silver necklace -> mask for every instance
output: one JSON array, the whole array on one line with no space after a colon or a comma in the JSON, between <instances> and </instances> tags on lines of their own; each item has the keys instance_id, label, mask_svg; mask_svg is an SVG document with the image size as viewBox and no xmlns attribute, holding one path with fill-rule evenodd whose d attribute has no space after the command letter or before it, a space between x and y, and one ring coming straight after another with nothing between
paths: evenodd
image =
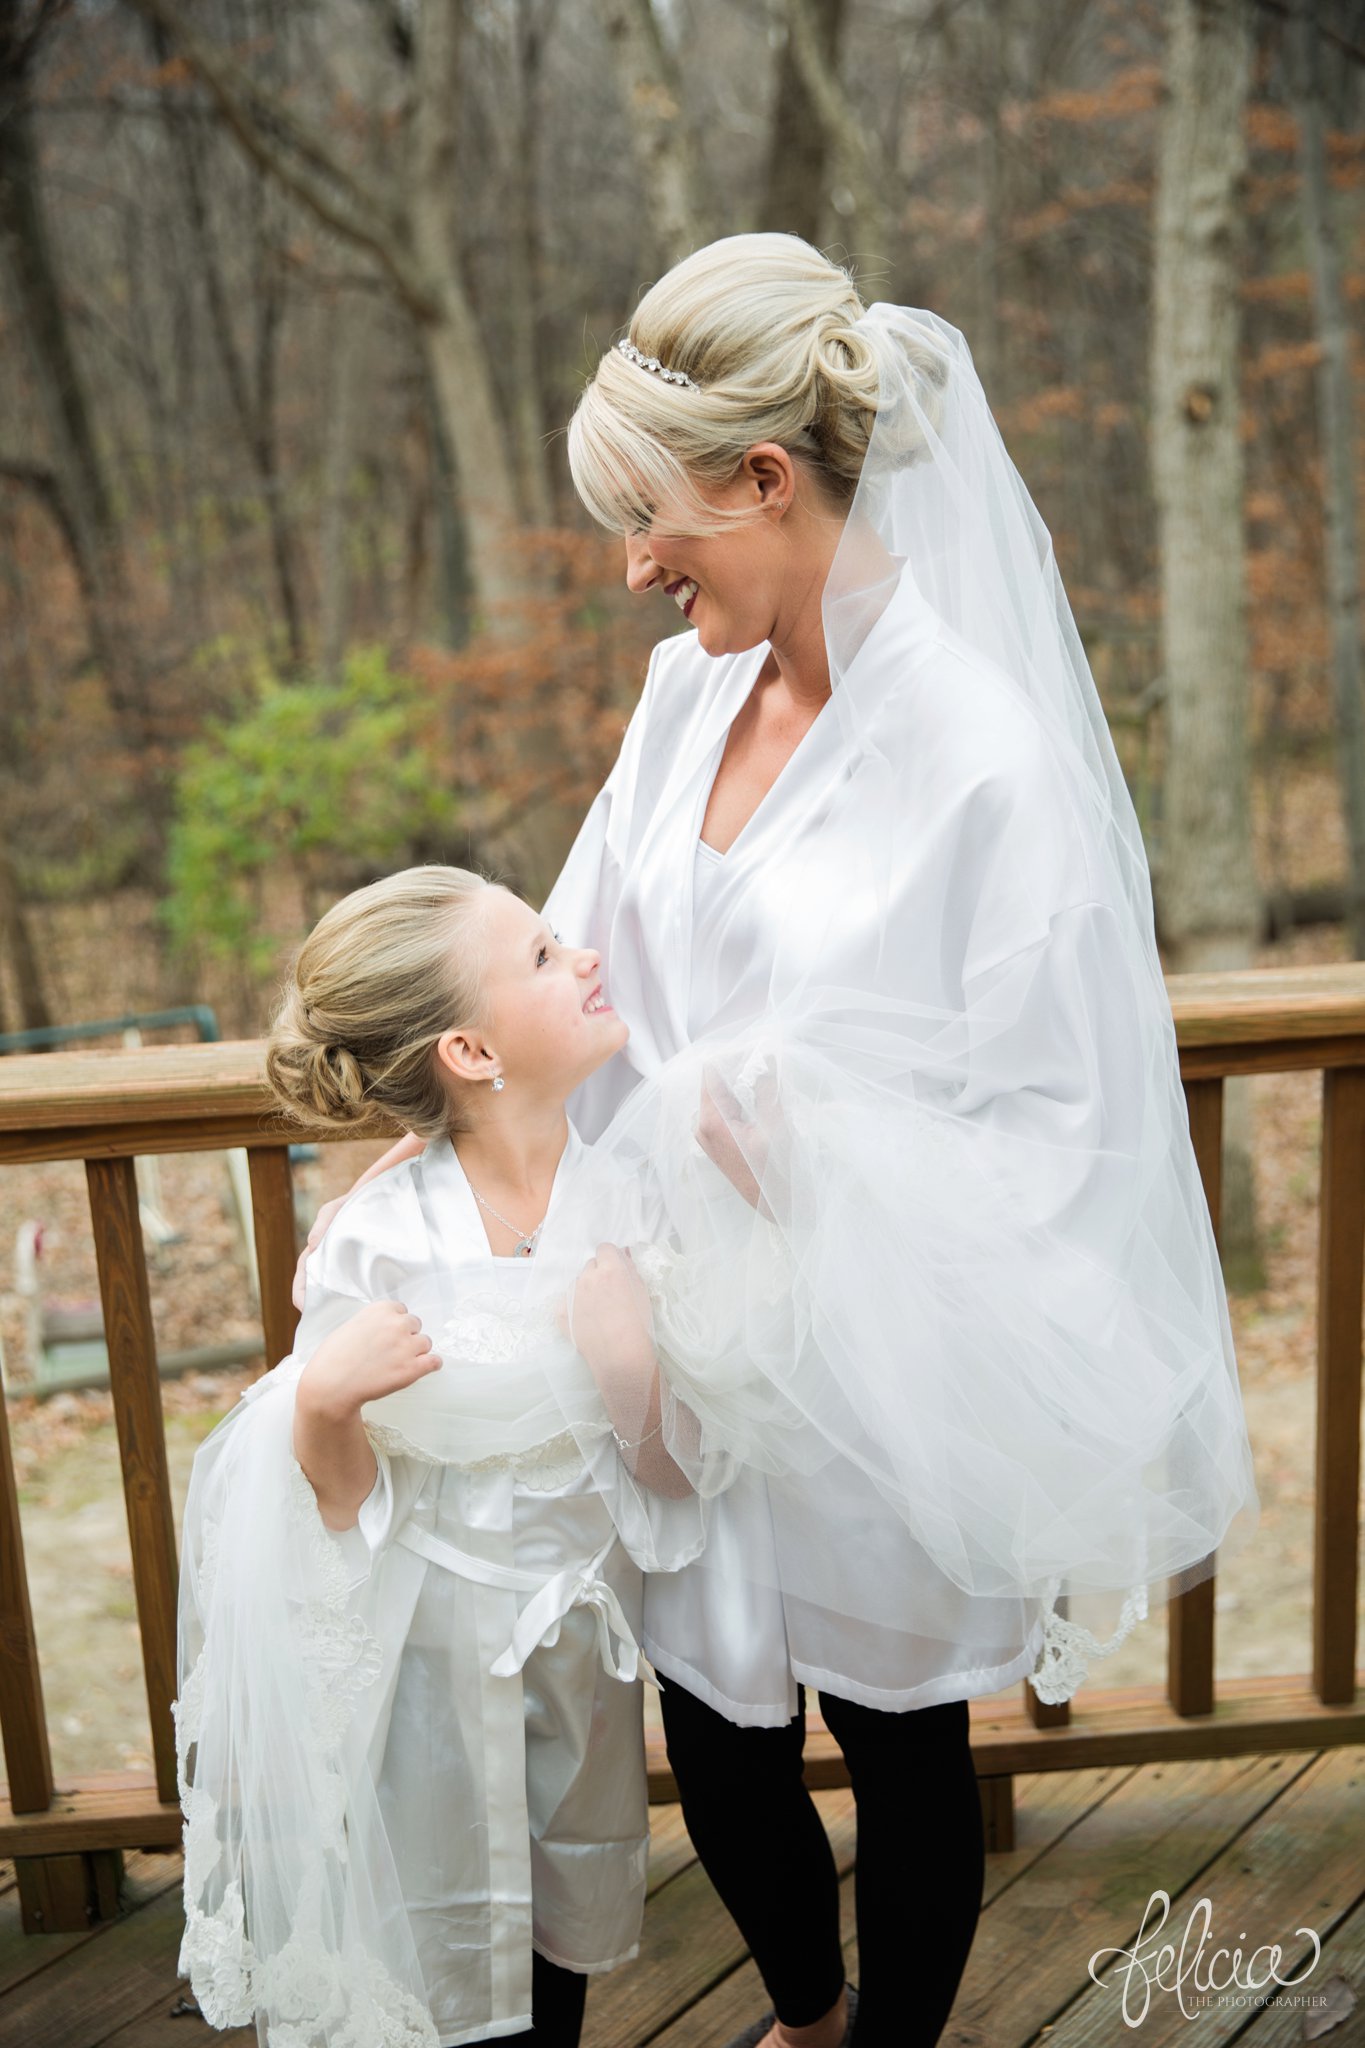
<instances>
[{"instance_id":1,"label":"silver necklace","mask_svg":"<svg viewBox=\"0 0 1365 2048\"><path fill-rule=\"evenodd\" d=\"M518 1238L512 1256L532 1256L544 1223L544 1219L529 1233L522 1232L518 1226L501 1215L473 1185L466 1174L466 1180L477 1202L500 1223Z\"/></svg>"}]
</instances>

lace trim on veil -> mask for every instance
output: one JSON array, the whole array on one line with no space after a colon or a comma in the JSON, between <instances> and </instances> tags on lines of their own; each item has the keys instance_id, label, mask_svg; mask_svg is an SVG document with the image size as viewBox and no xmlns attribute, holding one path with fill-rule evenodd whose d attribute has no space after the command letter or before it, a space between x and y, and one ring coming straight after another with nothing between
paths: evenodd
<instances>
[{"instance_id":1,"label":"lace trim on veil","mask_svg":"<svg viewBox=\"0 0 1365 2048\"><path fill-rule=\"evenodd\" d=\"M206 1654L202 1650L172 1710L176 1726L177 1764L184 1827L186 1927L178 1960L207 2021L218 2029L250 2025L259 2009L269 2012L271 2048L438 2048L438 2036L427 2006L400 1985L373 1953L339 1953L321 1937L321 1904L332 1860L346 1862L346 1786L340 1753L361 1694L380 1676L383 1649L359 1615L346 1614L349 1581L343 1555L322 1521L312 1487L290 1454L288 1519L305 1544L317 1595L305 1602L298 1622L310 1726L322 1776L315 1854L294 1906L289 1938L268 1957L258 1954L248 1933L239 1874L228 1878L217 1904L206 1910L201 1902L224 1858L218 1807L208 1790L189 1783L189 1753L202 1734ZM205 1609L219 1565L220 1525L210 1522L205 1527L201 1572Z\"/></svg>"},{"instance_id":2,"label":"lace trim on veil","mask_svg":"<svg viewBox=\"0 0 1365 2048\"><path fill-rule=\"evenodd\" d=\"M1051 1604L1045 1621L1043 1644L1029 1681L1037 1697L1046 1704L1061 1704L1070 1699L1085 1681L1091 1664L1112 1654L1148 1615L1148 1588L1140 1584L1125 1595L1117 1626L1111 1636L1101 1642L1092 1631L1062 1615ZM1055 1601L1055 1588L1049 1598Z\"/></svg>"}]
</instances>

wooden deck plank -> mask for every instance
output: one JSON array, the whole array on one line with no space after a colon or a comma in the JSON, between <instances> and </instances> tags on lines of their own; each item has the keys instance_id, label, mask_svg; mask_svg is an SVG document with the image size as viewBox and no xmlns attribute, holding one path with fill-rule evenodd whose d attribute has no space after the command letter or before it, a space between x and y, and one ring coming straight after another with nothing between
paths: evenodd
<instances>
[{"instance_id":1,"label":"wooden deck plank","mask_svg":"<svg viewBox=\"0 0 1365 2048\"><path fill-rule=\"evenodd\" d=\"M1100 1769L1058 1775L1042 1774L1016 1779L1016 1848L986 1857L983 1907L1021 1881L1050 1845L1062 1839L1090 1810L1132 1775L1130 1770ZM739 1962L718 1980L708 1995L684 2009L650 2048L715 2048L747 2027L769 2004L757 1968L741 1951ZM854 1880L851 1870L842 1875L840 1892L841 1930L849 1979L857 1981ZM592 2048L597 2048L597 2035L592 2034Z\"/></svg>"},{"instance_id":2,"label":"wooden deck plank","mask_svg":"<svg viewBox=\"0 0 1365 2048\"><path fill-rule=\"evenodd\" d=\"M160 1991L149 2009L134 2016L113 2033L101 2037L97 2048L258 2048L258 2034L254 2025L222 2031L208 2028L196 2011L177 2012L176 2007L187 1994L183 1984L174 1983Z\"/></svg>"},{"instance_id":3,"label":"wooden deck plank","mask_svg":"<svg viewBox=\"0 0 1365 2048\"><path fill-rule=\"evenodd\" d=\"M44 1972L54 1971L59 1982L67 1959L91 1941L118 1938L129 1917L170 1890L179 1895L181 1871L180 1856L146 1855L134 1852L125 1856L124 1879L121 1895L124 1910L117 1919L99 1922L79 1932L26 1935L21 1931L18 1889L7 1890L0 1898L0 2042L24 2037L11 2033L11 2010L17 1988Z\"/></svg>"},{"instance_id":4,"label":"wooden deck plank","mask_svg":"<svg viewBox=\"0 0 1365 2048\"><path fill-rule=\"evenodd\" d=\"M1309 1926L1323 1938L1365 1898L1365 1751L1331 1751L1315 1759L1186 1886L1178 1889L1172 1874L1153 1879L1172 1895L1170 1913L1159 1936L1154 1924L1143 1950L1170 1939L1178 1949L1196 1901L1207 1898L1211 1917L1207 1955L1242 1943L1245 1957L1261 1945L1278 1942L1283 1949L1282 1976L1296 1977L1313 1963L1313 1942L1295 1929ZM1144 2013L1140 1979L1134 1981L1128 2011L1140 2024L1142 2048L1168 2048L1189 2042L1189 2026L1197 2022L1200 2048L1242 2039L1254 2010L1246 2005L1181 2000L1172 1992L1154 1987ZM1047 2048L1105 2048L1132 2029L1125 2019L1115 1965L1102 1984L1085 1991L1049 2034ZM1362 2038L1359 2021L1336 2037L1343 2045ZM1131 1946L1140 1928L1137 1922L1121 1940ZM1302 1988L1306 1992L1321 1969L1321 1962ZM1301 2039L1304 2008L1297 2013Z\"/></svg>"},{"instance_id":5,"label":"wooden deck plank","mask_svg":"<svg viewBox=\"0 0 1365 2048\"><path fill-rule=\"evenodd\" d=\"M58 1966L28 1978L6 1997L3 2007L4 2038L27 2048L100 2048L130 2021L174 2004L181 1994L176 1962L183 1924L182 1898L177 1884L128 1915L108 1924L106 1933L86 1940ZM254 2028L240 2033L239 2039L254 2044ZM189 2019L180 2025L199 2028L200 2023Z\"/></svg>"},{"instance_id":6,"label":"wooden deck plank","mask_svg":"<svg viewBox=\"0 0 1365 2048\"><path fill-rule=\"evenodd\" d=\"M1263 2007L1238 2039L1239 2048L1301 2048L1305 2018L1322 2012L1320 2007L1296 2005L1288 2001L1308 1995L1329 1998L1334 2008L1347 2014L1324 2038L1328 2048L1350 2048L1365 2037L1365 1901L1327 1935L1320 1964L1303 1986L1282 1992L1280 2002ZM1285 1967L1283 1975L1298 1974Z\"/></svg>"},{"instance_id":7,"label":"wooden deck plank","mask_svg":"<svg viewBox=\"0 0 1365 2048\"><path fill-rule=\"evenodd\" d=\"M1215 1933L1286 1940L1299 1925L1312 1924L1325 1940L1321 1982L1334 1971L1359 1984L1365 1931L1365 1878L1358 1851L1365 1800L1365 1752L1329 1749L1316 1756L1290 1755L1026 1774L1016 1779L1016 1848L987 1858L985 1910L945 2048L1019 2048L1047 2026L1046 2048L1107 2048L1127 2037L1112 1997L1100 2030L1068 2036L1105 1994L1088 1982L1087 1961L1096 1948L1131 1944L1152 1889L1212 1899ZM17 1934L19 1903L0 1865L0 2040L34 2048L184 2048L189 2036L209 2038L200 2023L170 2015L184 1989L176 1970L181 1929L180 1857L128 1856L133 1911L84 1934L25 1938ZM585 2048L718 2048L767 2004L757 1973L692 1853L676 1807L653 1813L650 1894L640 1961L590 1987ZM856 1982L853 1916L853 1811L847 1791L816 1794L836 1846L846 1952ZM1240 2014L1242 2048L1287 2048L1302 2038L1302 2007ZM1169 2037L1152 2032L1154 2012L1139 2035L1146 2048L1189 2040L1184 2019ZM1364 2011L1325 2038L1355 2048ZM254 2029L212 2036L227 2048L255 2048ZM1198 2037L1219 2044L1235 2037L1203 2018Z\"/></svg>"},{"instance_id":8,"label":"wooden deck plank","mask_svg":"<svg viewBox=\"0 0 1365 2048\"><path fill-rule=\"evenodd\" d=\"M673 1879L660 1896L660 1909L646 1915L638 1963L600 1980L590 1991L585 2038L593 2048L638 2048L670 2024L677 2012L701 2000L744 1962L746 1951L733 1923L699 1864L694 1863ZM852 1795L846 1791L816 1795L841 1876L852 1868L855 1834ZM714 2031L708 2038L712 2044L728 2037Z\"/></svg>"},{"instance_id":9,"label":"wooden deck plank","mask_svg":"<svg viewBox=\"0 0 1365 2048\"><path fill-rule=\"evenodd\" d=\"M759 2018L771 2005L755 1964L741 1951L739 1962L720 1979L707 1996L679 2012L670 2025L657 2035L634 2037L628 2048L638 2048L638 2043L648 2040L650 2048L719 2048ZM840 1878L840 1932L849 1980L857 1982L854 1880L851 1871ZM590 2048L609 2048L605 2039L599 2044L597 2035L584 2029ZM610 2048L627 2048L626 2041L613 2041Z\"/></svg>"},{"instance_id":10,"label":"wooden deck plank","mask_svg":"<svg viewBox=\"0 0 1365 2048\"><path fill-rule=\"evenodd\" d=\"M1153 1888L1179 1893L1277 1798L1288 1780L1308 1769L1309 1759L1276 1757L1203 1760L1173 1772L1158 1764L1138 1770L1034 1863L1026 1883L1013 1887L985 1910L942 2048L1022 2048L1071 2005L1088 1979L1088 1958L1101 1948L1132 1942ZM1125 2037L1110 2008L1109 2044Z\"/></svg>"},{"instance_id":11,"label":"wooden deck plank","mask_svg":"<svg viewBox=\"0 0 1365 2048\"><path fill-rule=\"evenodd\" d=\"M647 1877L647 1896L653 1896L681 1870L696 1859L679 1807L673 1805L652 1807L650 1815L650 1846Z\"/></svg>"}]
</instances>

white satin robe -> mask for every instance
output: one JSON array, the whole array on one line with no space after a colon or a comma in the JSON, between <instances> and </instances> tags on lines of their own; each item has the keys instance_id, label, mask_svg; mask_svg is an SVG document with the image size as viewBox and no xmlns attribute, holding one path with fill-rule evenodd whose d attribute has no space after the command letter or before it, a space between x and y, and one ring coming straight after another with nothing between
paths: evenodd
<instances>
[{"instance_id":1,"label":"white satin robe","mask_svg":"<svg viewBox=\"0 0 1365 2048\"><path fill-rule=\"evenodd\" d=\"M570 1433L510 1455L434 1464L401 1453L364 1411L380 1473L355 1527L327 1533L293 1456L291 1486L303 1508L297 1538L343 1559L350 1592L337 1624L359 1634L343 1662L363 1673L347 1700L346 1770L366 1772L376 1791L435 2034L392 2020L394 2041L458 2044L531 2026L531 1949L577 1972L604 1971L635 1955L642 1915L649 1836L640 1679L635 1675L642 1583ZM411 1301L437 1268L454 1297L467 1291L481 1306L458 1346L462 1357L493 1362L516 1353L518 1305L536 1262L492 1257L473 1195L448 1140L353 1195L308 1263L308 1301L293 1354L255 1384L199 1452L210 1472L224 1433L267 1421L289 1431L296 1380L319 1341L369 1300ZM182 1963L214 2025L238 2024L250 2017L252 1959L237 1909L212 1915L192 1911ZM186 1559L212 1554L219 1585L232 1568L225 1545L206 1541L214 1493L193 1486L186 1520ZM546 1216L545 1234L573 1237L580 1219L564 1217L561 1194L584 1150L572 1130ZM182 1753L199 1731L192 1704L206 1674L182 1674ZM308 1996L296 1966L277 2013ZM230 1688L217 1694L222 1713L248 1713ZM580 1258L596 1247L590 1219L582 1219ZM304 1955L303 1968L335 1968L335 1958ZM189 1794L190 1837L201 1826Z\"/></svg>"},{"instance_id":2,"label":"white satin robe","mask_svg":"<svg viewBox=\"0 0 1365 2048\"><path fill-rule=\"evenodd\" d=\"M732 721L751 692L769 648L711 658L689 632L657 645L615 767L591 808L546 905L546 918L567 942L600 948L607 995L632 1028L627 1049L580 1087L568 1107L585 1141L598 1138L639 1076L651 1076L695 1038L760 1019L773 994L778 923L789 923L794 896L810 904L812 931L838 930L839 980L853 987L875 923L859 923L862 850L829 827L830 798L860 766L849 757L833 698L826 704L737 838L719 861L698 848L701 824ZM810 1587L808 1534L824 1513L820 1478L767 1480L746 1472L713 1506L705 1554L677 1573L646 1576L643 1641L653 1665L739 1724L780 1725L796 1711L798 1680L878 1709L899 1710L994 1692L1033 1670L1044 1639L1045 1606L1037 1600L972 1598L948 1579L868 1488L844 1488L861 1500L855 1522L828 1528L829 1608L783 1590L783 1557L794 1532L802 1532L800 1583ZM954 1005L952 935L957 894L981 893L989 850L962 849L945 825L967 773L991 767L991 732L1013 716L979 661L964 657L910 586L869 632L857 659L896 679L901 727L892 740L904 776L905 868L893 887L942 905L942 956L913 962L915 992L926 1004ZM1082 859L1040 818L1040 836L1052 835L1056 898L1084 904L1090 890ZM918 1634L894 1624L913 1604L897 1588L913 1588ZM1010 902L1001 890L1001 951L1008 948Z\"/></svg>"}]
</instances>

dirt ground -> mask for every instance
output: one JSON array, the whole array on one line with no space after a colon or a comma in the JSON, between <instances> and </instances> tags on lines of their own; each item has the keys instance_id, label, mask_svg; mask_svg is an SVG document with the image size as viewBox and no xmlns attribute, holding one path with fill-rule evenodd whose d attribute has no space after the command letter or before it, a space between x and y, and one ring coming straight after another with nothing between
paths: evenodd
<instances>
[{"instance_id":1,"label":"dirt ground","mask_svg":"<svg viewBox=\"0 0 1365 2048\"><path fill-rule=\"evenodd\" d=\"M31 1358L29 1306L19 1289L15 1242L25 1223L41 1223L40 1287L45 1300L71 1306L98 1298L83 1169L77 1164L0 1169L0 1321L28 1571L55 1767L61 1774L149 1765L150 1753L128 1542L110 1400L104 1393L16 1399ZM1252 1543L1221 1570L1216 1597L1218 1672L1226 1676L1307 1670L1309 1664L1315 1385L1315 1287L1320 1078L1312 1074L1258 1077L1252 1082L1258 1214L1267 1284L1231 1303L1239 1367L1261 1498L1261 1522ZM182 1155L160 1162L160 1206L182 1237L150 1260L158 1343L168 1351L258 1334L222 1155ZM256 1363L165 1383L164 1406L177 1527L195 1448L262 1367ZM1281 813L1277 826L1296 853L1288 880L1303 883L1339 871L1335 794L1315 778L1301 778L1289 792L1289 830ZM1160 1611L1094 1677L1108 1686L1161 1680L1165 1669L1165 1611ZM373 1149L336 1145L299 1173L306 1200L316 1202L348 1185ZM1343 958L1341 934L1326 928L1302 933L1262 954L1264 964L1288 965ZM101 1007L76 991L74 1014L109 1014L126 992Z\"/></svg>"}]
</instances>

